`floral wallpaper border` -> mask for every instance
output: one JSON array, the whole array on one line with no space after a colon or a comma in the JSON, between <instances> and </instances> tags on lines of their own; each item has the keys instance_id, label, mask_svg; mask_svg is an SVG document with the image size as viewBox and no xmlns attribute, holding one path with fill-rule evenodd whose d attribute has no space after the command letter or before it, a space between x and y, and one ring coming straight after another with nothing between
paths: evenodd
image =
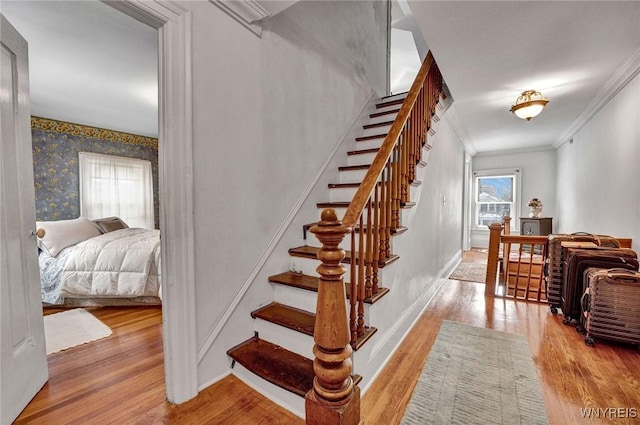
<instances>
[{"instance_id":1,"label":"floral wallpaper border","mask_svg":"<svg viewBox=\"0 0 640 425\"><path fill-rule=\"evenodd\" d=\"M154 138L38 117L31 117L32 144L36 209L36 220L41 221L53 221L77 218L80 213L78 152L90 152L150 160L152 167L153 180L155 227L159 227L158 160L158 140Z\"/></svg>"},{"instance_id":2,"label":"floral wallpaper border","mask_svg":"<svg viewBox=\"0 0 640 425\"><path fill-rule=\"evenodd\" d=\"M31 118L31 129L37 129L51 131L58 133L64 133L78 136L93 137L114 142L118 142L138 145L158 149L158 139L154 138L126 133L94 127L33 116Z\"/></svg>"}]
</instances>

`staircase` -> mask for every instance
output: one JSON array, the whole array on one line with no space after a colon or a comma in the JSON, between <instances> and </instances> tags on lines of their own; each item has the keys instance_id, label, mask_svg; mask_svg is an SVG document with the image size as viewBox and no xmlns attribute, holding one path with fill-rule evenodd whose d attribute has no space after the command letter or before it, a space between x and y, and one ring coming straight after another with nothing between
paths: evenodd
<instances>
[{"instance_id":1,"label":"staircase","mask_svg":"<svg viewBox=\"0 0 640 425\"><path fill-rule=\"evenodd\" d=\"M304 417L304 397L313 387L314 332L316 325L316 297L320 285L318 253L323 247L309 231L316 223L303 225L304 245L289 249L291 264L290 270L271 276L268 281L274 286L274 301L252 312L255 323L254 336L227 351L233 362L234 374L279 404ZM361 216L369 216L354 225L352 238L346 238L341 246L347 251L342 263L345 268L344 281L351 339L352 357L374 336L377 330L371 323L373 305L379 304L384 308L385 295L390 291L384 285L386 275L391 272L399 257L393 253L393 240L409 230L401 225L403 214L415 205L412 194L421 184L415 171L409 181L410 188L403 194L392 192L390 181L392 172L383 172L376 183L375 199L371 196ZM339 180L328 185L330 199L317 203L319 212L329 208L337 211L337 217L343 217L388 134L408 93L383 98L376 102L360 135L352 142L355 147L347 152L346 165L339 167ZM425 166L430 146L425 142L411 158L410 163L421 169ZM377 216L371 213L372 207L391 199L393 194L397 200L398 211L389 210ZM429 135L436 134L433 125L439 120L438 113L444 113L444 107L435 107L428 128ZM386 221L386 231L371 236L374 215L376 221ZM359 375L351 375L355 385L362 379Z\"/></svg>"}]
</instances>

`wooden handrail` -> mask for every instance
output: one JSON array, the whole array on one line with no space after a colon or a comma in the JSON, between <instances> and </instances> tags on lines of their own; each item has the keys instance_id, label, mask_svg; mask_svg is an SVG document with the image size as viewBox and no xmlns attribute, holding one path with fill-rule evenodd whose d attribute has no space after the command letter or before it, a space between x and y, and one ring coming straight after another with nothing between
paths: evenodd
<instances>
[{"instance_id":1,"label":"wooden handrail","mask_svg":"<svg viewBox=\"0 0 640 425\"><path fill-rule=\"evenodd\" d=\"M361 183L344 215L342 222L345 226L354 227L363 211L386 165L390 158L399 137L415 104L421 89L428 73L434 63L432 53L429 51L413 83L411 88L400 109L381 147Z\"/></svg>"},{"instance_id":2,"label":"wooden handrail","mask_svg":"<svg viewBox=\"0 0 640 425\"><path fill-rule=\"evenodd\" d=\"M356 425L360 423L360 391L351 378L351 364L349 358L351 351L373 331L365 326L364 302L379 293L379 271L391 257L390 241L392 232L400 227L400 209L410 201L410 186L415 180L417 166L421 161L423 148L427 147L427 134L431 128L431 120L442 92L442 78L431 53L429 52L388 133L340 222L334 209L323 210L320 222L309 229L323 244L317 255L322 264L316 269L320 275L318 291L314 332L314 387L306 394L306 423L317 425ZM343 275L346 269L341 263L346 254L340 245L344 237L350 233L350 256L347 260L351 268L350 279L349 314L348 318Z\"/></svg>"}]
</instances>

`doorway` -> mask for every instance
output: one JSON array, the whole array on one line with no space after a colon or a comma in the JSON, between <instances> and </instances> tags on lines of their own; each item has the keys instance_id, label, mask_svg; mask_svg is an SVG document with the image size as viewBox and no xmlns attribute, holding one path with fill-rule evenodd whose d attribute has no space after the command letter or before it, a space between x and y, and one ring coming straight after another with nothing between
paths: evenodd
<instances>
[{"instance_id":1,"label":"doorway","mask_svg":"<svg viewBox=\"0 0 640 425\"><path fill-rule=\"evenodd\" d=\"M191 61L191 13L177 6L163 2L132 1L127 3L121 2L105 2L131 17L156 29L159 36L159 124L158 133L160 142L159 161L161 165L159 175L159 188L161 203L160 218L160 229L163 235L162 248L163 299L171 301L163 302L163 319L166 389L168 401L180 403L193 397L198 393L197 370L197 348L195 334L195 316L193 246L194 235L192 186L191 87L190 71ZM173 140L173 144L164 144L163 140ZM161 166L171 162L171 166Z\"/></svg>"}]
</instances>

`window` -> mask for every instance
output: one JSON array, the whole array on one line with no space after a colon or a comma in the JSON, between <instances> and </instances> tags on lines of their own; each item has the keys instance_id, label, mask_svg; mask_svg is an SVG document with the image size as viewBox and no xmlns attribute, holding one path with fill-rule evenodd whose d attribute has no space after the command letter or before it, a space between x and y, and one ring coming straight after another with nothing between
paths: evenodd
<instances>
[{"instance_id":1,"label":"window","mask_svg":"<svg viewBox=\"0 0 640 425\"><path fill-rule=\"evenodd\" d=\"M115 216L119 217L131 227L154 228L153 187L151 165L150 161L117 156L79 152L80 201L80 207L81 215L91 219Z\"/></svg>"},{"instance_id":2,"label":"window","mask_svg":"<svg viewBox=\"0 0 640 425\"><path fill-rule=\"evenodd\" d=\"M516 229L516 222L519 215L519 169L512 169L510 170L487 170L474 172L474 199L475 201L474 228L478 229L487 227L494 222L503 222L503 216L509 216L513 218L512 223L512 230Z\"/></svg>"}]
</instances>

